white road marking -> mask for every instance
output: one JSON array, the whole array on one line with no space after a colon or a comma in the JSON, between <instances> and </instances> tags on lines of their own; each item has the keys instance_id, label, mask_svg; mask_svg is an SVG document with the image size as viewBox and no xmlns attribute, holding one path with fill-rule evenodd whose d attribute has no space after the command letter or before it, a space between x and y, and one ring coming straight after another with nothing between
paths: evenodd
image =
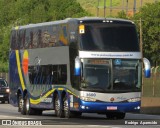
<instances>
[{"instance_id":1,"label":"white road marking","mask_svg":"<svg viewBox=\"0 0 160 128\"><path fill-rule=\"evenodd\" d=\"M12 116L3 115L0 115L0 119L10 119L8 118L16 119L14 118L19 119L34 119L32 118L28 118L24 117L26 118L22 117Z\"/></svg>"}]
</instances>

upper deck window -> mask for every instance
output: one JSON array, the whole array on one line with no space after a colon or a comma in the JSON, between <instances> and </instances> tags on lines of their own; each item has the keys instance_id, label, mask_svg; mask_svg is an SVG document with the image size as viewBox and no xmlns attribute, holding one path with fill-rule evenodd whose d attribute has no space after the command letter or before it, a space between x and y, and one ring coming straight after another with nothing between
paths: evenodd
<instances>
[{"instance_id":1,"label":"upper deck window","mask_svg":"<svg viewBox=\"0 0 160 128\"><path fill-rule=\"evenodd\" d=\"M139 51L139 47L137 34L136 29L134 24L128 23L127 24L123 23L123 24L119 22L120 23L114 23L114 21L111 23L87 23L82 25L81 24L79 28L80 40L80 48L81 50L102 51L110 51L108 52L115 51L121 52L126 51Z\"/></svg>"},{"instance_id":2,"label":"upper deck window","mask_svg":"<svg viewBox=\"0 0 160 128\"><path fill-rule=\"evenodd\" d=\"M12 30L11 35L11 48L12 50L25 49L32 49L39 48L52 47L63 46L67 46L68 44L68 31L67 24L59 24L55 25L46 25L42 26L28 27L21 27L20 29L16 30Z\"/></svg>"}]
</instances>

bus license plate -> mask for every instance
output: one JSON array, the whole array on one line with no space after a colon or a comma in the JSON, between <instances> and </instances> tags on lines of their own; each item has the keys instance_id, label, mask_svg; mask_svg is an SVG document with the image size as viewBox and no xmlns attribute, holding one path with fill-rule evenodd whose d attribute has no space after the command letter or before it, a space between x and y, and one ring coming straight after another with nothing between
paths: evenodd
<instances>
[{"instance_id":1,"label":"bus license plate","mask_svg":"<svg viewBox=\"0 0 160 128\"><path fill-rule=\"evenodd\" d=\"M117 110L117 106L109 106L108 105L107 110Z\"/></svg>"},{"instance_id":2,"label":"bus license plate","mask_svg":"<svg viewBox=\"0 0 160 128\"><path fill-rule=\"evenodd\" d=\"M4 95L0 95L0 97L4 97Z\"/></svg>"}]
</instances>

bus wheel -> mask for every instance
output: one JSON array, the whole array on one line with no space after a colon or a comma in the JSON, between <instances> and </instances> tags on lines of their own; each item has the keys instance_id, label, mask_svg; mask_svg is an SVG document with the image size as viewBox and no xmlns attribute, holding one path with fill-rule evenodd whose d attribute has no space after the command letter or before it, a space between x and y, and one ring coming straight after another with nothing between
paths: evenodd
<instances>
[{"instance_id":1,"label":"bus wheel","mask_svg":"<svg viewBox=\"0 0 160 128\"><path fill-rule=\"evenodd\" d=\"M34 109L30 107L30 101L27 93L24 100L24 104L26 109L26 113L27 115L31 115L35 114L35 113Z\"/></svg>"},{"instance_id":2,"label":"bus wheel","mask_svg":"<svg viewBox=\"0 0 160 128\"><path fill-rule=\"evenodd\" d=\"M55 108L54 106L55 110L55 115L58 117L63 117L61 108L60 107L60 100L58 94L55 99L55 103L54 101Z\"/></svg>"},{"instance_id":3,"label":"bus wheel","mask_svg":"<svg viewBox=\"0 0 160 128\"><path fill-rule=\"evenodd\" d=\"M21 98L23 97L21 95L19 98L20 105L19 103L19 108L22 115L26 115L26 110L25 99Z\"/></svg>"},{"instance_id":4,"label":"bus wheel","mask_svg":"<svg viewBox=\"0 0 160 128\"><path fill-rule=\"evenodd\" d=\"M117 119L124 119L125 117L125 113L119 112L121 113L117 113Z\"/></svg>"},{"instance_id":5,"label":"bus wheel","mask_svg":"<svg viewBox=\"0 0 160 128\"><path fill-rule=\"evenodd\" d=\"M66 95L63 100L63 102L64 114L65 118L70 118L71 117L71 113L69 108L68 99Z\"/></svg>"},{"instance_id":6,"label":"bus wheel","mask_svg":"<svg viewBox=\"0 0 160 128\"><path fill-rule=\"evenodd\" d=\"M18 112L21 112L23 104L23 99L21 95L19 95L18 102Z\"/></svg>"},{"instance_id":7,"label":"bus wheel","mask_svg":"<svg viewBox=\"0 0 160 128\"><path fill-rule=\"evenodd\" d=\"M82 114L81 112L74 112L70 111L70 110L68 102L67 96L65 96L63 100L64 102L63 101L64 113L64 117L67 118L75 117L79 118Z\"/></svg>"},{"instance_id":8,"label":"bus wheel","mask_svg":"<svg viewBox=\"0 0 160 128\"><path fill-rule=\"evenodd\" d=\"M106 115L107 119L113 119L111 120L116 119L116 117L114 113L107 113Z\"/></svg>"},{"instance_id":9,"label":"bus wheel","mask_svg":"<svg viewBox=\"0 0 160 128\"><path fill-rule=\"evenodd\" d=\"M124 119L125 117L125 113L119 112L115 113L107 113L106 116L108 119Z\"/></svg>"}]
</instances>

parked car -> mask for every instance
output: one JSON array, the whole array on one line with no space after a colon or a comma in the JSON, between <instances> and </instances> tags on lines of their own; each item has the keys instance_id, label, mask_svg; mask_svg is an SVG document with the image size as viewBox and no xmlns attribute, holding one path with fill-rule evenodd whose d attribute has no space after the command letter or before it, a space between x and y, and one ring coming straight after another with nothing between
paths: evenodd
<instances>
[{"instance_id":1,"label":"parked car","mask_svg":"<svg viewBox=\"0 0 160 128\"><path fill-rule=\"evenodd\" d=\"M2 78L0 78L0 99L1 103L5 103L6 100L9 104L9 94L10 90L8 84L6 80Z\"/></svg>"}]
</instances>

